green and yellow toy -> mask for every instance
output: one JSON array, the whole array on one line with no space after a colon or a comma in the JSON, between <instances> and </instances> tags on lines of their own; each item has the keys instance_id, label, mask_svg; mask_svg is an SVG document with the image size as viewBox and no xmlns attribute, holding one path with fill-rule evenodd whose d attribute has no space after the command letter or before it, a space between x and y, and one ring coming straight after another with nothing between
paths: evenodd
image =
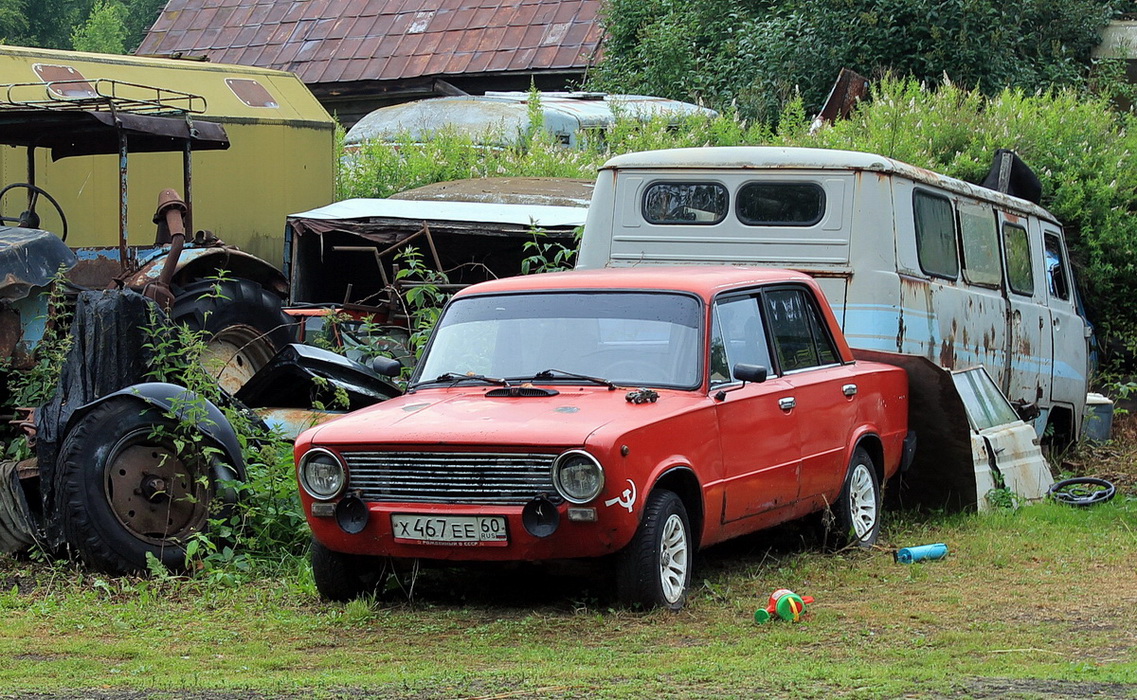
<instances>
[{"instance_id":1,"label":"green and yellow toy","mask_svg":"<svg viewBox=\"0 0 1137 700\"><path fill-rule=\"evenodd\" d=\"M754 615L755 622L764 623L768 621L775 615L781 619L793 622L798 622L805 613L806 605L814 603L814 598L810 596L801 596L788 589L778 589L771 594L767 608L757 610Z\"/></svg>"}]
</instances>

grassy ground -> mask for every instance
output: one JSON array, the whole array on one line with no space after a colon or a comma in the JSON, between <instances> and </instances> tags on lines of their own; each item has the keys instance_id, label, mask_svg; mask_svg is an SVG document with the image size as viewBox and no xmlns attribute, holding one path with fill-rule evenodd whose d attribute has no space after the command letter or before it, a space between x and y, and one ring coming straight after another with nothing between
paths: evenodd
<instances>
[{"instance_id":1,"label":"grassy ground","mask_svg":"<svg viewBox=\"0 0 1137 700\"><path fill-rule=\"evenodd\" d=\"M320 602L303 564L289 563L253 584L231 589L196 581L97 577L65 565L0 558L0 697L377 697L388 698L751 697L757 695L806 698L1137 697L1137 492L1132 487L1133 449L1120 443L1067 456L1065 469L1130 478L1114 502L1083 510L1049 503L989 515L892 514L878 550L825 554L787 527L705 551L696 575L700 584L682 613L616 610L604 569L551 573L526 569L404 572L405 591L386 598L341 605ZM817 598L804 622L755 624L751 616L774 589L784 586ZM944 541L951 551L946 560L907 565L894 564L891 548ZM1124 420L1119 432L1129 440L1137 426Z\"/></svg>"}]
</instances>

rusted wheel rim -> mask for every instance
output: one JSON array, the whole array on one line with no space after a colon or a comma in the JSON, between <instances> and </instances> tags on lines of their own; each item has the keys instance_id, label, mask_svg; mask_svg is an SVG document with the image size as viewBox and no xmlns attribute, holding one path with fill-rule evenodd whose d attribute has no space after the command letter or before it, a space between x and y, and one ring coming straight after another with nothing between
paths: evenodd
<instances>
[{"instance_id":1,"label":"rusted wheel rim","mask_svg":"<svg viewBox=\"0 0 1137 700\"><path fill-rule=\"evenodd\" d=\"M273 357L274 351L272 344L255 328L245 325L236 325L225 328L216 334L207 342L201 360L207 371L216 378L223 389L230 393L234 393L239 389L262 367Z\"/></svg>"},{"instance_id":2,"label":"rusted wheel rim","mask_svg":"<svg viewBox=\"0 0 1137 700\"><path fill-rule=\"evenodd\" d=\"M169 544L171 540L180 542L204 528L208 518L209 492L205 470L198 459L181 459L169 439L158 436L152 437L150 428L141 428L122 437L111 451L105 466L105 495L115 517L126 530L139 539L155 545Z\"/></svg>"}]
</instances>

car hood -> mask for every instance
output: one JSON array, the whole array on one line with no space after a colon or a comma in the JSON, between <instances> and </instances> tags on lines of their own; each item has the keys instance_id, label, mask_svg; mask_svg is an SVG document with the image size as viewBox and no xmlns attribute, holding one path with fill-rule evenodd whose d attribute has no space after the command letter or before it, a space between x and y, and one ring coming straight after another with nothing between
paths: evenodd
<instances>
[{"instance_id":1,"label":"car hood","mask_svg":"<svg viewBox=\"0 0 1137 700\"><path fill-rule=\"evenodd\" d=\"M468 445L539 445L562 446L583 445L591 434L605 427L619 434L694 408L709 399L697 392L659 390L656 402L633 403L627 399L628 389L610 391L602 387L558 386L559 395L544 397L487 397L485 393L495 387L427 389L386 401L316 427L302 438L321 445L395 444Z\"/></svg>"}]
</instances>

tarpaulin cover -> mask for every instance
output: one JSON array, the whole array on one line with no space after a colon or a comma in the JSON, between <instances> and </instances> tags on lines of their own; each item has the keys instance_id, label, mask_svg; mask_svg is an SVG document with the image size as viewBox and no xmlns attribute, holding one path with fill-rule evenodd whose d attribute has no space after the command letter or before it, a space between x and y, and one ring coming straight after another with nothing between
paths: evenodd
<instances>
[{"instance_id":1,"label":"tarpaulin cover","mask_svg":"<svg viewBox=\"0 0 1137 700\"><path fill-rule=\"evenodd\" d=\"M144 346L152 339L145 329L158 325L165 316L152 301L133 291L87 291L79 295L71 328L73 343L67 355L54 397L36 411L37 442L36 446L43 506L43 527L49 546L58 547L63 541L54 501L58 486L56 460L70 418L76 409L100 397L148 379L146 375L153 352Z\"/></svg>"},{"instance_id":2,"label":"tarpaulin cover","mask_svg":"<svg viewBox=\"0 0 1137 700\"><path fill-rule=\"evenodd\" d=\"M59 237L47 231L18 227L0 226L0 298L14 300L25 298L33 287L45 287L55 276L61 267L71 269L76 263L76 256Z\"/></svg>"},{"instance_id":3,"label":"tarpaulin cover","mask_svg":"<svg viewBox=\"0 0 1137 700\"><path fill-rule=\"evenodd\" d=\"M34 543L34 528L25 495L19 481L16 461L0 462L0 552L11 553L22 551Z\"/></svg>"}]
</instances>

